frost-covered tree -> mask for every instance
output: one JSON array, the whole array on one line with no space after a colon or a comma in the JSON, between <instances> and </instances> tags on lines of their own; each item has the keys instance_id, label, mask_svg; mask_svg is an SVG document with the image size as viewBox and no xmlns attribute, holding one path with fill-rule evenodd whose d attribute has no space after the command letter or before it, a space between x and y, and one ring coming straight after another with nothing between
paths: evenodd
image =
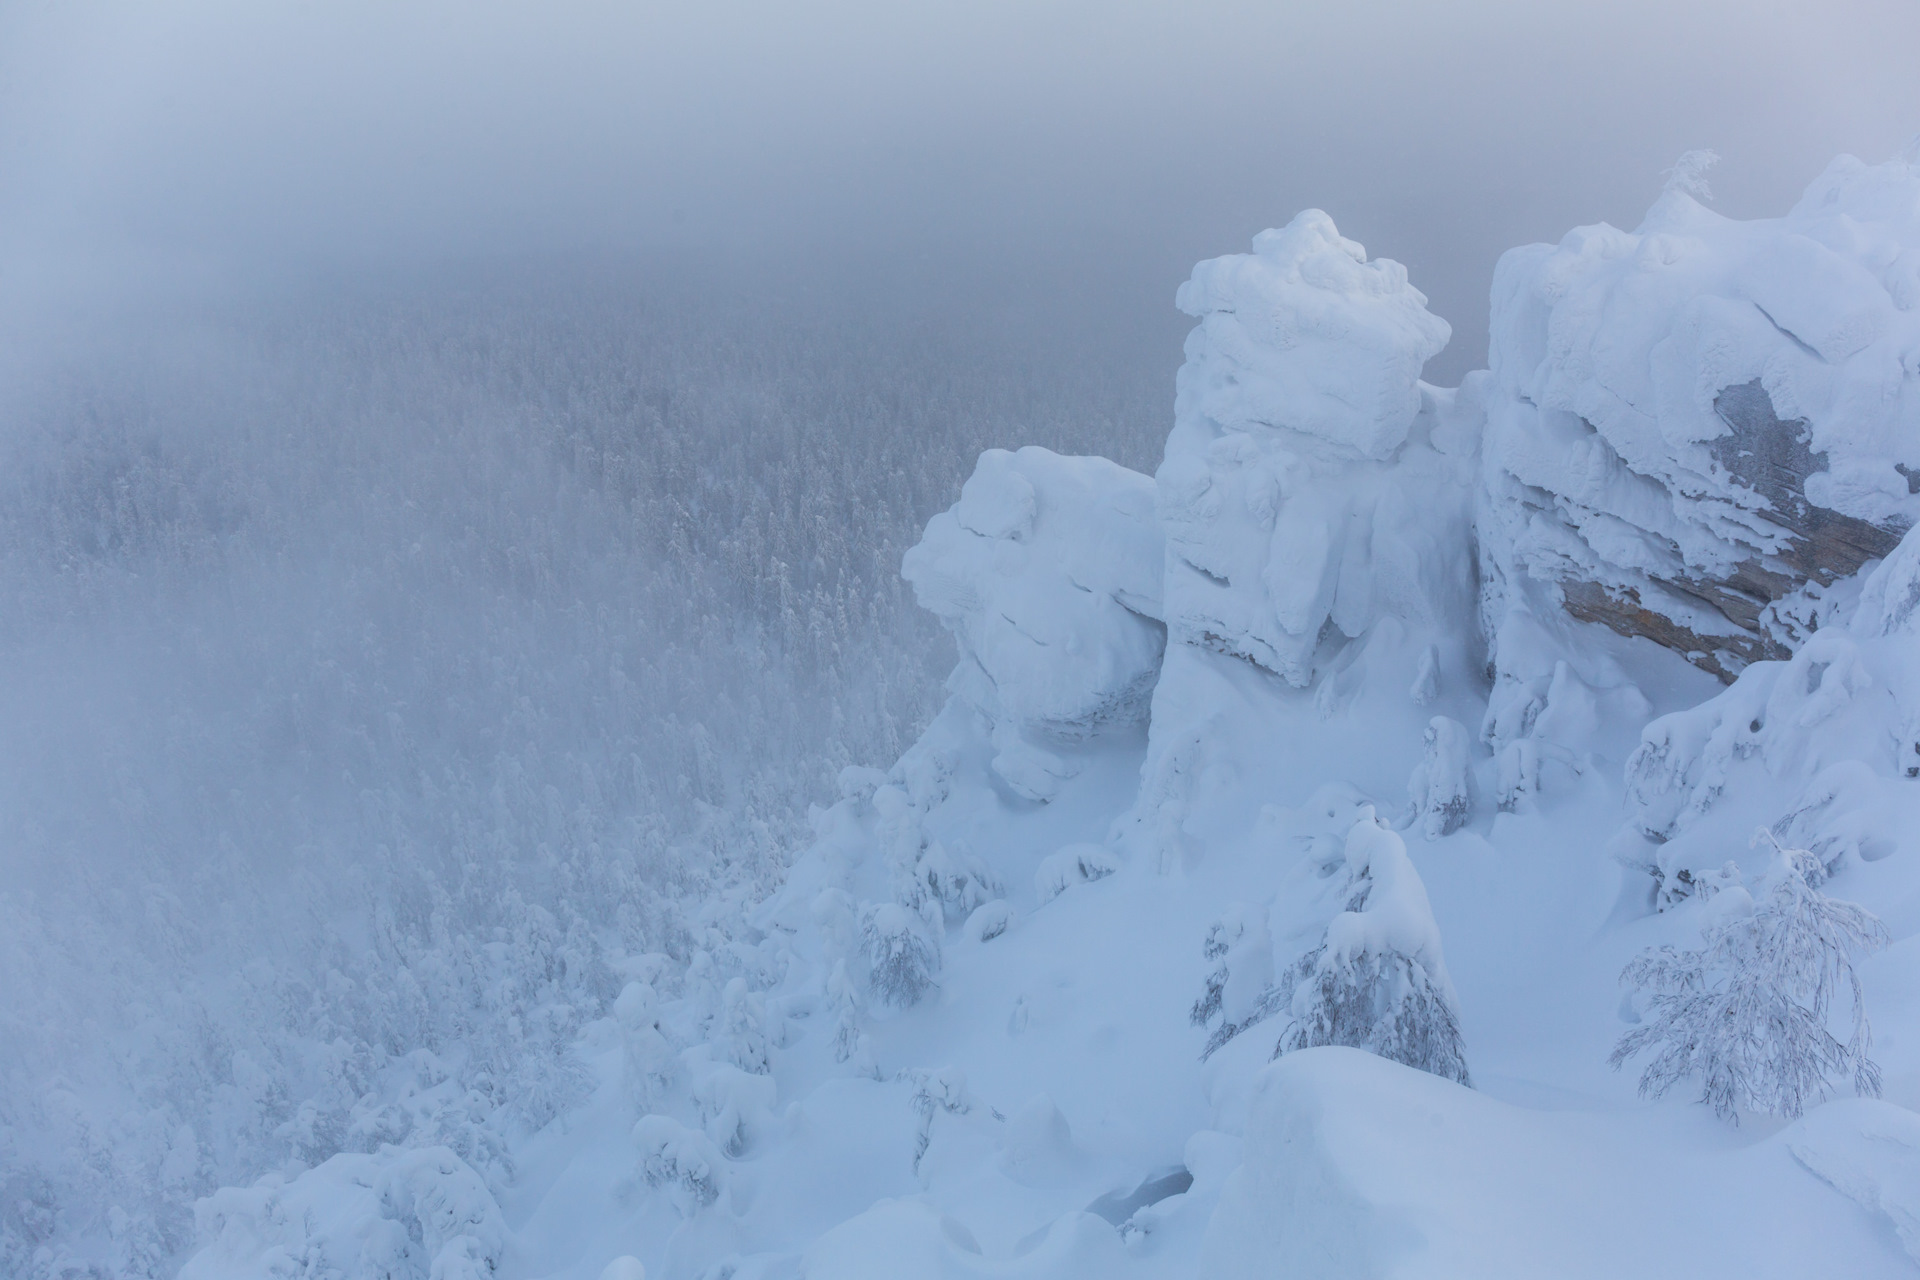
<instances>
[{"instance_id":1,"label":"frost-covered tree","mask_svg":"<svg viewBox=\"0 0 1920 1280\"><path fill-rule=\"evenodd\" d=\"M666 1116L652 1115L641 1118L632 1132L632 1140L640 1155L640 1174L650 1188L665 1190L683 1217L690 1217L715 1201L724 1189L729 1164L718 1147L705 1133L690 1128Z\"/></svg>"},{"instance_id":2,"label":"frost-covered tree","mask_svg":"<svg viewBox=\"0 0 1920 1280\"><path fill-rule=\"evenodd\" d=\"M642 1114L649 1112L671 1082L673 1071L673 1046L660 1027L658 995L650 984L634 982L627 984L615 1002L614 1015L621 1032L623 1084L636 1107Z\"/></svg>"},{"instance_id":3,"label":"frost-covered tree","mask_svg":"<svg viewBox=\"0 0 1920 1280\"><path fill-rule=\"evenodd\" d=\"M771 1052L766 1027L766 1010L764 998L750 989L744 978L736 977L729 980L723 991L715 1042L730 1063L741 1070L753 1074L765 1074L771 1070Z\"/></svg>"},{"instance_id":4,"label":"frost-covered tree","mask_svg":"<svg viewBox=\"0 0 1920 1280\"><path fill-rule=\"evenodd\" d=\"M1741 1111L1793 1117L1828 1096L1830 1077L1848 1077L1861 1096L1879 1096L1881 1072L1867 1057L1871 1036L1853 956L1886 945L1887 933L1879 920L1859 906L1827 897L1816 888L1826 872L1818 857L1807 850L1783 848L1764 830L1757 837L1774 843L1775 857L1764 896L1747 911L1727 911L1704 931L1701 949L1649 948L1627 965L1621 979L1639 992L1650 1017L1621 1038L1609 1060L1616 1069L1642 1052L1655 1051L1638 1084L1643 1096L1658 1097L1689 1077L1701 1080L1700 1099L1720 1116L1737 1122ZM1849 1037L1843 1042L1829 1030L1836 997L1845 989L1851 1000Z\"/></svg>"},{"instance_id":5,"label":"frost-covered tree","mask_svg":"<svg viewBox=\"0 0 1920 1280\"><path fill-rule=\"evenodd\" d=\"M1216 965L1206 976L1204 989L1189 1011L1190 1021L1197 1026L1213 1026L1202 1056L1204 1060L1241 1033L1285 1008L1292 989L1284 984L1293 974L1283 975L1283 983L1275 984L1271 937L1264 923L1265 910L1246 904L1236 904L1211 926L1202 948L1203 957Z\"/></svg>"},{"instance_id":6,"label":"frost-covered tree","mask_svg":"<svg viewBox=\"0 0 1920 1280\"><path fill-rule=\"evenodd\" d=\"M857 1074L872 1076L876 1074L869 1039L861 1029L858 990L848 971L846 961L836 961L826 985L826 993L829 1004L835 1011L833 1042L835 1062L846 1064Z\"/></svg>"},{"instance_id":7,"label":"frost-covered tree","mask_svg":"<svg viewBox=\"0 0 1920 1280\"><path fill-rule=\"evenodd\" d=\"M1443 961L1439 936L1423 885L1398 836L1368 810L1350 831L1345 843L1350 907L1331 920L1322 944L1299 961L1291 972L1291 1020L1276 1046L1275 1055L1324 1044L1357 1047L1463 1084L1471 1083L1462 1047L1456 998Z\"/></svg>"},{"instance_id":8,"label":"frost-covered tree","mask_svg":"<svg viewBox=\"0 0 1920 1280\"><path fill-rule=\"evenodd\" d=\"M869 971L869 990L872 1001L881 1007L902 1010L915 1005L934 985L941 958L936 945L920 917L894 902L868 905L862 919L862 935Z\"/></svg>"}]
</instances>

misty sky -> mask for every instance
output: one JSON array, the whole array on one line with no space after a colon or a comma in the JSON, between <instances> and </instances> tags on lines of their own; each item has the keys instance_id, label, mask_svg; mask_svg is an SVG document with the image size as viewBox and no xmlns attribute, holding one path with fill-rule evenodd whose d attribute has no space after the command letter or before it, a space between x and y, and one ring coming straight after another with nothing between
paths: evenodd
<instances>
[{"instance_id":1,"label":"misty sky","mask_svg":"<svg viewBox=\"0 0 1920 1280\"><path fill-rule=\"evenodd\" d=\"M1680 151L1707 145L1725 157L1712 179L1719 209L1742 217L1781 211L1835 152L1883 160L1920 129L1920 7L1907 0L1640 0L1173 4L716 0L700 4L197 0L140 4L27 2L0 13L0 281L18 316L59 299L221 281L270 290L322 273L371 278L414 265L606 252L689 264L915 310L954 310L1098 332L1172 371L1185 321L1171 310L1172 292L1194 259L1243 249L1252 233L1317 204L1373 253L1401 259L1456 335L1428 376L1447 383L1484 359L1487 283L1500 250L1598 219L1633 226Z\"/></svg>"}]
</instances>

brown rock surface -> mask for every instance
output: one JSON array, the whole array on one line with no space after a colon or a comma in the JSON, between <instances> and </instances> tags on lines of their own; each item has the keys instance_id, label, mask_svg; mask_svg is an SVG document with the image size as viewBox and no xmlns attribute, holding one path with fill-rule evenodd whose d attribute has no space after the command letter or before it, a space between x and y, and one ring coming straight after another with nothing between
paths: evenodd
<instances>
[{"instance_id":1,"label":"brown rock surface","mask_svg":"<svg viewBox=\"0 0 1920 1280\"><path fill-rule=\"evenodd\" d=\"M1562 582L1565 609L1575 618L1604 624L1622 635L1641 636L1687 655L1690 661L1729 682L1748 662L1789 657L1789 649L1762 618L1767 608L1811 582L1825 586L1857 572L1866 562L1886 556L1898 543L1905 529L1894 525L1879 525L1813 504L1805 495L1806 478L1827 469L1827 454L1810 449L1807 421L1779 418L1765 387L1757 380L1723 389L1715 399L1715 411L1731 430L1709 444L1713 459L1756 499L1756 514L1789 535L1781 550L1744 559L1722 577L1686 575L1651 579L1666 590L1718 613L1738 630L1731 636L1703 636L1644 602L1638 590L1584 581Z\"/></svg>"}]
</instances>

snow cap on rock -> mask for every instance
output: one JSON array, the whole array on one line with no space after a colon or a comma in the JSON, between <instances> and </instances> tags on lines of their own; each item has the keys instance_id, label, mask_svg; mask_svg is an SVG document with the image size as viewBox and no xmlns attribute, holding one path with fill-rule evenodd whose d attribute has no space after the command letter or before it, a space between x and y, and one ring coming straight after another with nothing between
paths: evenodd
<instances>
[{"instance_id":1,"label":"snow cap on rock","mask_svg":"<svg viewBox=\"0 0 1920 1280\"><path fill-rule=\"evenodd\" d=\"M1417 385L1421 369L1450 339L1450 327L1426 310L1426 297L1410 284L1404 266L1389 259L1367 260L1363 246L1341 236L1327 213L1309 208L1284 227L1256 235L1252 253L1202 261L1175 295L1178 308L1201 321L1188 340L1177 388L1176 414L1204 416L1227 430L1285 427L1376 460L1386 458L1402 443L1421 405Z\"/></svg>"}]
</instances>

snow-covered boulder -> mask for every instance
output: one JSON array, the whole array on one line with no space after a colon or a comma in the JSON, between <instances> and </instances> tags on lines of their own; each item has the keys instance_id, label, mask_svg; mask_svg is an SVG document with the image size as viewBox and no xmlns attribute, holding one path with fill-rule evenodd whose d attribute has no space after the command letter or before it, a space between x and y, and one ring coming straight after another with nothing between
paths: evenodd
<instances>
[{"instance_id":1,"label":"snow-covered boulder","mask_svg":"<svg viewBox=\"0 0 1920 1280\"><path fill-rule=\"evenodd\" d=\"M1920 167L1899 161L1872 167L1846 156L1835 162L1785 218L1736 222L1701 205L1703 157L1692 155L1634 233L1601 224L1573 230L1559 243L1510 250L1495 271L1480 530L1491 632L1510 608L1554 609L1674 648L1726 680L1758 658L1780 658L1833 612L1826 588L1889 552L1920 513Z\"/></svg>"},{"instance_id":2,"label":"snow-covered boulder","mask_svg":"<svg viewBox=\"0 0 1920 1280\"><path fill-rule=\"evenodd\" d=\"M1201 262L1175 297L1179 308L1197 319L1176 384L1175 422L1156 481L1167 542L1166 618L1172 638L1248 659L1300 686L1311 680L1327 624L1353 638L1384 612L1430 621L1450 595L1471 596L1467 497L1458 462L1435 449L1470 454L1473 434L1451 426L1452 399L1418 382L1423 364L1443 348L1450 334L1396 261L1367 259L1363 247L1340 236L1325 213L1311 210L1255 238L1253 252Z\"/></svg>"},{"instance_id":3,"label":"snow-covered boulder","mask_svg":"<svg viewBox=\"0 0 1920 1280\"><path fill-rule=\"evenodd\" d=\"M1071 769L1056 749L1144 719L1165 644L1161 599L1162 546L1150 479L1098 457L1063 457L1041 447L985 451L954 508L931 519L921 541L903 559L902 570L921 603L955 634L961 657L950 686L984 713L993 725L996 769L1013 789L1032 799L1048 799Z\"/></svg>"}]
</instances>

